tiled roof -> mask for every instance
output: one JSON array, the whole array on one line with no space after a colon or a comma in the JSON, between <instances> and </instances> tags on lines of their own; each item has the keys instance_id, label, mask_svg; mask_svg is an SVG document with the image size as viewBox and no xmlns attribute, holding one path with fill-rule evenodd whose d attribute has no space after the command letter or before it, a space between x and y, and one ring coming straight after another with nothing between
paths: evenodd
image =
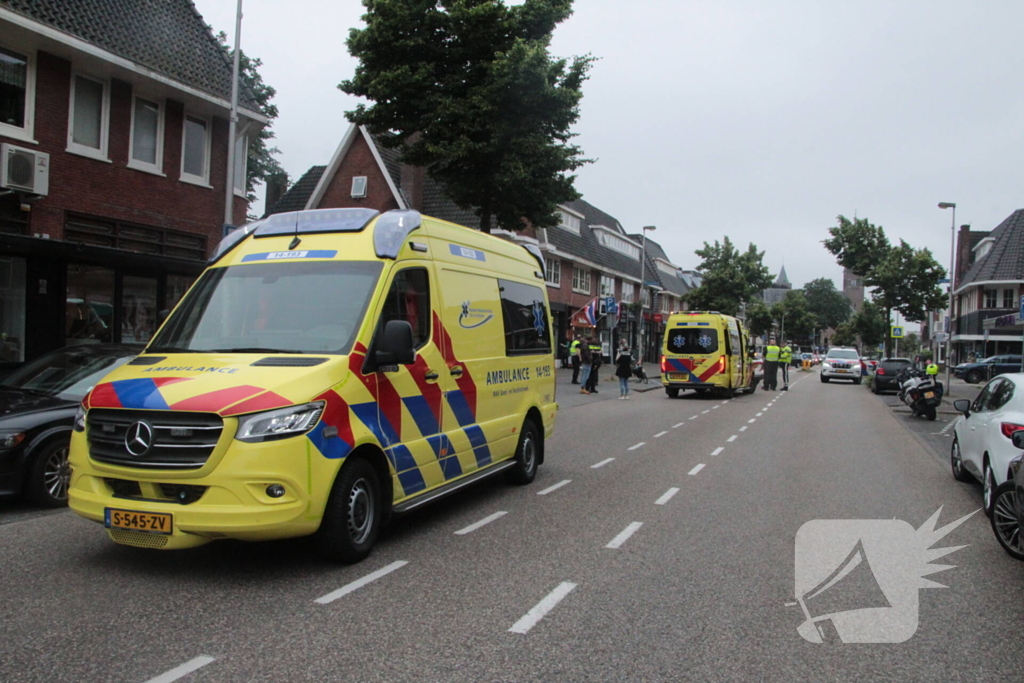
<instances>
[{"instance_id":1,"label":"tiled roof","mask_svg":"<svg viewBox=\"0 0 1024 683\"><path fill-rule=\"evenodd\" d=\"M303 210L327 167L322 165L312 167L284 194L270 207L266 211L264 216L280 213Z\"/></svg>"},{"instance_id":2,"label":"tiled roof","mask_svg":"<svg viewBox=\"0 0 1024 683\"><path fill-rule=\"evenodd\" d=\"M1024 281L1024 209L1018 209L993 230L989 236L995 241L989 252L972 265L959 284L960 288L975 282L998 281Z\"/></svg>"},{"instance_id":3,"label":"tiled roof","mask_svg":"<svg viewBox=\"0 0 1024 683\"><path fill-rule=\"evenodd\" d=\"M178 81L230 101L232 64L227 51L223 49L190 0L0 0L0 6L42 23ZM240 92L240 103L253 111L257 107L245 90Z\"/></svg>"},{"instance_id":4,"label":"tiled roof","mask_svg":"<svg viewBox=\"0 0 1024 683\"><path fill-rule=\"evenodd\" d=\"M594 230L588 226L602 225L626 237L619 221L585 201L581 199L571 202L566 202L564 206L582 215L580 235L561 227L546 228L547 241L570 258L576 257L609 269L640 279L640 261L600 244Z\"/></svg>"},{"instance_id":5,"label":"tiled roof","mask_svg":"<svg viewBox=\"0 0 1024 683\"><path fill-rule=\"evenodd\" d=\"M645 280L657 279L662 289L677 295L685 294L691 287L678 275L669 274L658 267L655 259L660 259L672 263L660 244L648 238L645 245L647 254ZM642 235L629 235L634 241L641 242Z\"/></svg>"},{"instance_id":6,"label":"tiled roof","mask_svg":"<svg viewBox=\"0 0 1024 683\"><path fill-rule=\"evenodd\" d=\"M459 207L445 195L441 186L428 175L424 177L423 200L423 206L422 213L429 216L479 230L481 221L472 209L464 209Z\"/></svg>"}]
</instances>

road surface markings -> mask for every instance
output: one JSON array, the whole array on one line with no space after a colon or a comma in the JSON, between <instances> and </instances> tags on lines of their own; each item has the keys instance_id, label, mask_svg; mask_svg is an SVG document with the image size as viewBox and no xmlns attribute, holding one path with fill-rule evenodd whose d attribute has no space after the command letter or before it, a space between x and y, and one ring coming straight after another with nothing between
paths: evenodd
<instances>
[{"instance_id":1,"label":"road surface markings","mask_svg":"<svg viewBox=\"0 0 1024 683\"><path fill-rule=\"evenodd\" d=\"M752 418L748 420L748 424L752 424L752 423L756 422L756 418Z\"/></svg>"},{"instance_id":2,"label":"road surface markings","mask_svg":"<svg viewBox=\"0 0 1024 683\"><path fill-rule=\"evenodd\" d=\"M719 405L715 405L710 409L715 410L713 409L717 409L721 406Z\"/></svg>"},{"instance_id":3,"label":"road surface markings","mask_svg":"<svg viewBox=\"0 0 1024 683\"><path fill-rule=\"evenodd\" d=\"M193 659L188 662L147 681L146 683L171 683L206 665L215 661L215 657L205 656L201 656Z\"/></svg>"},{"instance_id":4,"label":"road surface markings","mask_svg":"<svg viewBox=\"0 0 1024 683\"><path fill-rule=\"evenodd\" d=\"M316 603L326 605L394 571L409 563L405 561L396 561L341 588L328 594L316 599Z\"/></svg>"},{"instance_id":5,"label":"road surface markings","mask_svg":"<svg viewBox=\"0 0 1024 683\"><path fill-rule=\"evenodd\" d=\"M465 535L474 531L498 519L507 514L507 511L500 511L453 533L456 535Z\"/></svg>"},{"instance_id":6,"label":"road surface markings","mask_svg":"<svg viewBox=\"0 0 1024 683\"><path fill-rule=\"evenodd\" d=\"M932 434L942 435L946 435L950 429L955 426L956 421L955 419L949 421L943 429L937 432L932 432Z\"/></svg>"},{"instance_id":7,"label":"road surface markings","mask_svg":"<svg viewBox=\"0 0 1024 683\"><path fill-rule=\"evenodd\" d=\"M705 409L707 410L702 411L702 414L706 414L710 412L710 409Z\"/></svg>"},{"instance_id":8,"label":"road surface markings","mask_svg":"<svg viewBox=\"0 0 1024 683\"><path fill-rule=\"evenodd\" d=\"M629 451L632 451L642 447L647 442L640 442L628 448Z\"/></svg>"},{"instance_id":9,"label":"road surface markings","mask_svg":"<svg viewBox=\"0 0 1024 683\"><path fill-rule=\"evenodd\" d=\"M618 549L642 526L642 522L632 522L610 542L604 547L610 549Z\"/></svg>"},{"instance_id":10,"label":"road surface markings","mask_svg":"<svg viewBox=\"0 0 1024 683\"><path fill-rule=\"evenodd\" d=\"M719 455L723 450L724 452L724 447L717 447L711 454L711 456L715 456Z\"/></svg>"},{"instance_id":11,"label":"road surface markings","mask_svg":"<svg viewBox=\"0 0 1024 683\"><path fill-rule=\"evenodd\" d=\"M653 435L656 437L654 438L659 438L662 436L663 436L668 433L667 431L663 431Z\"/></svg>"},{"instance_id":12,"label":"road surface markings","mask_svg":"<svg viewBox=\"0 0 1024 683\"><path fill-rule=\"evenodd\" d=\"M509 631L514 633L525 634L529 631L578 585L570 582L564 582L557 587L511 627Z\"/></svg>"},{"instance_id":13,"label":"road surface markings","mask_svg":"<svg viewBox=\"0 0 1024 683\"><path fill-rule=\"evenodd\" d=\"M570 480L562 480L562 481L551 486L543 490L538 492L537 495L545 495L554 491L566 485L572 481Z\"/></svg>"},{"instance_id":14,"label":"road surface markings","mask_svg":"<svg viewBox=\"0 0 1024 683\"><path fill-rule=\"evenodd\" d=\"M730 443L734 441L738 438L738 435L731 435L727 440L727 442L731 442Z\"/></svg>"},{"instance_id":15,"label":"road surface markings","mask_svg":"<svg viewBox=\"0 0 1024 683\"><path fill-rule=\"evenodd\" d=\"M696 415L694 415L689 418L691 420L697 419L700 416Z\"/></svg>"},{"instance_id":16,"label":"road surface markings","mask_svg":"<svg viewBox=\"0 0 1024 683\"><path fill-rule=\"evenodd\" d=\"M614 461L616 459L611 457L606 459L591 466L592 469L596 469L601 467Z\"/></svg>"},{"instance_id":17,"label":"road surface markings","mask_svg":"<svg viewBox=\"0 0 1024 683\"><path fill-rule=\"evenodd\" d=\"M686 423L682 422L677 424L676 424L671 428L675 429L680 427L684 425Z\"/></svg>"},{"instance_id":18,"label":"road surface markings","mask_svg":"<svg viewBox=\"0 0 1024 683\"><path fill-rule=\"evenodd\" d=\"M741 427L740 427L739 431L742 432L747 430L748 428L749 427L745 425Z\"/></svg>"},{"instance_id":19,"label":"road surface markings","mask_svg":"<svg viewBox=\"0 0 1024 683\"><path fill-rule=\"evenodd\" d=\"M680 488L672 487L664 494L657 500L655 502L656 505L665 505L674 495L680 491Z\"/></svg>"},{"instance_id":20,"label":"road surface markings","mask_svg":"<svg viewBox=\"0 0 1024 683\"><path fill-rule=\"evenodd\" d=\"M695 475L701 471L705 466L705 464L701 463L703 464L699 464L691 470L688 474L691 476Z\"/></svg>"},{"instance_id":21,"label":"road surface markings","mask_svg":"<svg viewBox=\"0 0 1024 683\"><path fill-rule=\"evenodd\" d=\"M724 405L730 402L731 399L727 399L729 400L723 400L721 404L722 405Z\"/></svg>"},{"instance_id":22,"label":"road surface markings","mask_svg":"<svg viewBox=\"0 0 1024 683\"><path fill-rule=\"evenodd\" d=\"M763 412L758 412L757 414L756 412L756 417L761 417L763 414Z\"/></svg>"}]
</instances>

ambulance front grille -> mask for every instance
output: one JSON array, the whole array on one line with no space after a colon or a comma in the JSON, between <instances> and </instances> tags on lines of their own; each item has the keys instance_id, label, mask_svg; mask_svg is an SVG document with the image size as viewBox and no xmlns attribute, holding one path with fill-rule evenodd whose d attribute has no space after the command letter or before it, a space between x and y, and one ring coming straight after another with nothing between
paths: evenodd
<instances>
[{"instance_id":1,"label":"ambulance front grille","mask_svg":"<svg viewBox=\"0 0 1024 683\"><path fill-rule=\"evenodd\" d=\"M201 468L207 461L217 444L223 429L223 419L215 414L171 411L106 409L94 408L87 413L87 434L91 459L102 463L142 469L165 469L184 470Z\"/></svg>"}]
</instances>

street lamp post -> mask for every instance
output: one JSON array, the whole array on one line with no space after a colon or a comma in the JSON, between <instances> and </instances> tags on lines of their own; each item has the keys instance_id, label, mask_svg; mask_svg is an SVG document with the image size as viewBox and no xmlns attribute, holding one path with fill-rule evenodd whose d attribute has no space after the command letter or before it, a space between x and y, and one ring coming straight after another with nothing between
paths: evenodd
<instances>
[{"instance_id":1,"label":"street lamp post","mask_svg":"<svg viewBox=\"0 0 1024 683\"><path fill-rule=\"evenodd\" d=\"M639 297L638 338L639 349L638 354L638 363L643 364L644 348L644 327L643 322L644 300L645 284L644 286L645 274L646 232L656 230L656 226L651 225L642 227L642 245L640 257L641 273L639 292Z\"/></svg>"},{"instance_id":2,"label":"street lamp post","mask_svg":"<svg viewBox=\"0 0 1024 683\"><path fill-rule=\"evenodd\" d=\"M951 342L953 323L953 295L955 280L954 274L955 256L955 215L956 203L940 202L938 208L943 209L952 208L951 233L951 248L949 278L948 328L946 331L946 352L945 356L946 374L946 391L950 392L951 370L950 364L951 354Z\"/></svg>"}]
</instances>

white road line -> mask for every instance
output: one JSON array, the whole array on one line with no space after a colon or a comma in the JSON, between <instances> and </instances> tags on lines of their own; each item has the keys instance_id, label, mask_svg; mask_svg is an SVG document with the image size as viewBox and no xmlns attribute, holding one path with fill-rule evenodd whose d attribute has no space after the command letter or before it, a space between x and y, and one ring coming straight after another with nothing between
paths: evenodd
<instances>
[{"instance_id":1,"label":"white road line","mask_svg":"<svg viewBox=\"0 0 1024 683\"><path fill-rule=\"evenodd\" d=\"M720 405L719 405L712 406L711 410L717 409L721 406Z\"/></svg>"},{"instance_id":2,"label":"white road line","mask_svg":"<svg viewBox=\"0 0 1024 683\"><path fill-rule=\"evenodd\" d=\"M763 412L758 412L757 414L756 412L756 417L761 417L763 414Z\"/></svg>"},{"instance_id":3,"label":"white road line","mask_svg":"<svg viewBox=\"0 0 1024 683\"><path fill-rule=\"evenodd\" d=\"M629 451L632 451L642 447L647 442L640 442L628 448Z\"/></svg>"},{"instance_id":4,"label":"white road line","mask_svg":"<svg viewBox=\"0 0 1024 683\"><path fill-rule=\"evenodd\" d=\"M663 436L668 433L667 431L663 431L653 435L656 437L654 438L659 438L662 436Z\"/></svg>"},{"instance_id":5,"label":"white road line","mask_svg":"<svg viewBox=\"0 0 1024 683\"><path fill-rule=\"evenodd\" d=\"M739 431L742 432L747 430L748 428L749 427L745 425L741 427L740 427Z\"/></svg>"},{"instance_id":6,"label":"white road line","mask_svg":"<svg viewBox=\"0 0 1024 683\"><path fill-rule=\"evenodd\" d=\"M405 561L396 561L341 588L328 594L316 599L315 602L319 604L328 604L394 571L409 563Z\"/></svg>"},{"instance_id":7,"label":"white road line","mask_svg":"<svg viewBox=\"0 0 1024 683\"><path fill-rule=\"evenodd\" d=\"M686 423L682 422L677 424L676 424L671 428L675 429L680 427L684 425Z\"/></svg>"},{"instance_id":8,"label":"white road line","mask_svg":"<svg viewBox=\"0 0 1024 683\"><path fill-rule=\"evenodd\" d=\"M215 657L205 656L199 656L175 668L147 681L146 683L171 683L206 665L215 661Z\"/></svg>"},{"instance_id":9,"label":"white road line","mask_svg":"<svg viewBox=\"0 0 1024 683\"><path fill-rule=\"evenodd\" d=\"M592 469L596 469L601 467L614 461L616 458L608 458L591 466Z\"/></svg>"},{"instance_id":10,"label":"white road line","mask_svg":"<svg viewBox=\"0 0 1024 683\"><path fill-rule=\"evenodd\" d=\"M719 455L723 450L724 452L724 447L717 447L711 454L711 456L715 456Z\"/></svg>"},{"instance_id":11,"label":"white road line","mask_svg":"<svg viewBox=\"0 0 1024 683\"><path fill-rule=\"evenodd\" d=\"M500 511L453 533L456 535L465 535L480 528L493 521L494 521L507 514L507 511Z\"/></svg>"},{"instance_id":12,"label":"white road line","mask_svg":"<svg viewBox=\"0 0 1024 683\"><path fill-rule=\"evenodd\" d=\"M508 630L514 633L525 634L545 616L562 600L573 590L577 587L577 583L563 582L536 605Z\"/></svg>"},{"instance_id":13,"label":"white road line","mask_svg":"<svg viewBox=\"0 0 1024 683\"><path fill-rule=\"evenodd\" d=\"M702 414L706 414L710 412L710 409L705 409L707 410L702 411Z\"/></svg>"},{"instance_id":14,"label":"white road line","mask_svg":"<svg viewBox=\"0 0 1024 683\"><path fill-rule=\"evenodd\" d=\"M564 480L547 488L543 490L538 492L537 495L545 495L554 491L566 485L572 481L570 480Z\"/></svg>"},{"instance_id":15,"label":"white road line","mask_svg":"<svg viewBox=\"0 0 1024 683\"><path fill-rule=\"evenodd\" d=\"M632 522L610 542L604 547L610 549L618 549L642 526L642 522Z\"/></svg>"},{"instance_id":16,"label":"white road line","mask_svg":"<svg viewBox=\"0 0 1024 683\"><path fill-rule=\"evenodd\" d=\"M700 416L696 415L694 415L689 418L691 420L697 419Z\"/></svg>"},{"instance_id":17,"label":"white road line","mask_svg":"<svg viewBox=\"0 0 1024 683\"><path fill-rule=\"evenodd\" d=\"M752 418L748 420L748 424L752 424L752 423L756 422L756 418Z\"/></svg>"},{"instance_id":18,"label":"white road line","mask_svg":"<svg viewBox=\"0 0 1024 683\"><path fill-rule=\"evenodd\" d=\"M730 402L731 399L727 399L729 400L723 400L721 404L722 405L724 405Z\"/></svg>"},{"instance_id":19,"label":"white road line","mask_svg":"<svg viewBox=\"0 0 1024 683\"><path fill-rule=\"evenodd\" d=\"M738 438L737 435L731 435L727 440L727 442L731 442L730 443L734 441Z\"/></svg>"},{"instance_id":20,"label":"white road line","mask_svg":"<svg viewBox=\"0 0 1024 683\"><path fill-rule=\"evenodd\" d=\"M674 495L680 491L680 488L672 487L655 502L656 505L665 505Z\"/></svg>"},{"instance_id":21,"label":"white road line","mask_svg":"<svg viewBox=\"0 0 1024 683\"><path fill-rule=\"evenodd\" d=\"M706 465L702 463L693 468L688 474L692 476L695 475L701 471L705 466Z\"/></svg>"}]
</instances>

